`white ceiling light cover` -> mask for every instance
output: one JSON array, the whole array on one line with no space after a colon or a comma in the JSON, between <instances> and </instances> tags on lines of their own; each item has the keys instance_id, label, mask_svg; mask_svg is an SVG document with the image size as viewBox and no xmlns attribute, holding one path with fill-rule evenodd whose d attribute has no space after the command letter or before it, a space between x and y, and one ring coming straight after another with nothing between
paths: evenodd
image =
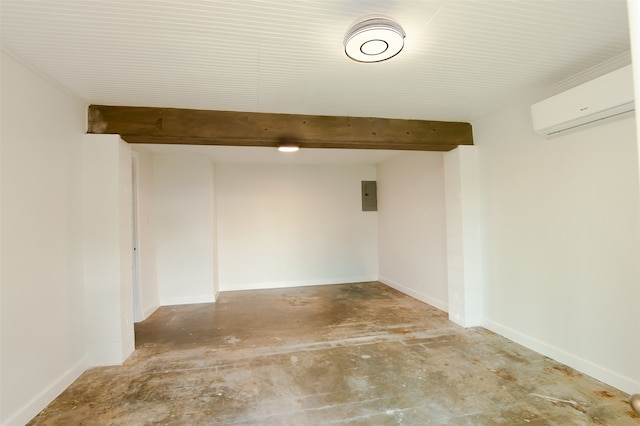
<instances>
[{"instance_id":1,"label":"white ceiling light cover","mask_svg":"<svg viewBox=\"0 0 640 426\"><path fill-rule=\"evenodd\" d=\"M353 24L347 31L344 40L345 52L351 59L361 62L378 62L386 60L396 55L403 49L404 43L405 33L401 26L396 22L389 18L377 16L363 19Z\"/></svg>"}]
</instances>

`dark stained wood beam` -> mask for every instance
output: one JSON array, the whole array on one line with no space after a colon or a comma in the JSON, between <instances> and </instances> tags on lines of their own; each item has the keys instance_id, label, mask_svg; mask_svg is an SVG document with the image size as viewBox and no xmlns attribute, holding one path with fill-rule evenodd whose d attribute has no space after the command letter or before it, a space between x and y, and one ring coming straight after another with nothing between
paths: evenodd
<instances>
[{"instance_id":1,"label":"dark stained wood beam","mask_svg":"<svg viewBox=\"0 0 640 426\"><path fill-rule=\"evenodd\" d=\"M459 145L473 145L472 129L470 123L395 119L279 114L161 108L90 105L88 115L88 133L103 134L118 134L129 143L209 145L275 147L285 144L295 144L303 148L330 148L441 151L448 151Z\"/></svg>"}]
</instances>

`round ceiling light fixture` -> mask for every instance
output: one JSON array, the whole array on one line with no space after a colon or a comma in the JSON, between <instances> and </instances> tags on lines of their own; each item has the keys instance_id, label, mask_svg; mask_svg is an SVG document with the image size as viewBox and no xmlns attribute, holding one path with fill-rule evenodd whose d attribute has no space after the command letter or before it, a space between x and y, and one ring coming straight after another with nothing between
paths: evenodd
<instances>
[{"instance_id":1,"label":"round ceiling light fixture","mask_svg":"<svg viewBox=\"0 0 640 426\"><path fill-rule=\"evenodd\" d=\"M403 48L404 44L405 32L399 24L390 18L379 16L363 18L352 25L351 25L347 31L344 39L345 53L352 59L359 62L378 62L386 60L398 54Z\"/></svg>"}]
</instances>

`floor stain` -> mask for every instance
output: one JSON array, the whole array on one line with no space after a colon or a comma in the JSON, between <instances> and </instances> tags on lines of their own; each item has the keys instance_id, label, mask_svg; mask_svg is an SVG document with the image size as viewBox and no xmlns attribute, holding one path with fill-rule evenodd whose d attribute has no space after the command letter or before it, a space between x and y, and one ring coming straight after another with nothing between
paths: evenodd
<instances>
[{"instance_id":1,"label":"floor stain","mask_svg":"<svg viewBox=\"0 0 640 426\"><path fill-rule=\"evenodd\" d=\"M579 377L583 375L579 372L569 367L562 365L554 365L553 368L558 371L569 377Z\"/></svg>"}]
</instances>

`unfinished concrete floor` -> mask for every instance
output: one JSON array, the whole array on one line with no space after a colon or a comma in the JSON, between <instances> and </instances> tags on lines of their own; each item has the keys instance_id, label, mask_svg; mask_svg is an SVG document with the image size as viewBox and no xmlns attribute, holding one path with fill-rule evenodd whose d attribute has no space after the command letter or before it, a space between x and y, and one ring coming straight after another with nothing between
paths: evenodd
<instances>
[{"instance_id":1,"label":"unfinished concrete floor","mask_svg":"<svg viewBox=\"0 0 640 426\"><path fill-rule=\"evenodd\" d=\"M449 322L445 313L376 282L358 284L222 293L217 303L163 307L136 328L137 350L123 366L95 368L86 372L29 424L34 425L311 425L340 424L367 425L592 425L640 425L640 421L631 410L626 394L481 328L463 329Z\"/></svg>"}]
</instances>

